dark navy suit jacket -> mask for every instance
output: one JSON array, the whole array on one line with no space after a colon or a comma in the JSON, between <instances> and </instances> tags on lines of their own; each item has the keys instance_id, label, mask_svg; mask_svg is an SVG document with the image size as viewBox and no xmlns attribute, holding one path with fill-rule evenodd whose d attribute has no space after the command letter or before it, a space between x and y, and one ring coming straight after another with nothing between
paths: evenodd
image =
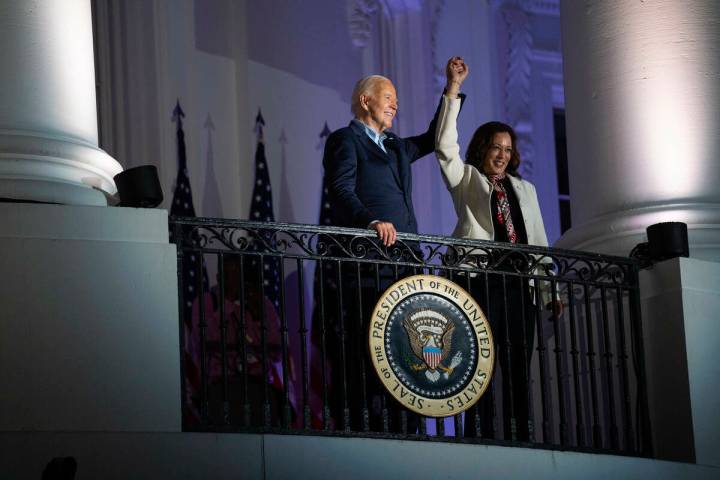
<instances>
[{"instance_id":1,"label":"dark navy suit jacket","mask_svg":"<svg viewBox=\"0 0 720 480\"><path fill-rule=\"evenodd\" d=\"M417 223L412 201L412 184L411 163L434 151L435 133L439 106L426 132L413 137L401 138L388 131L384 132L387 136L384 142L387 154L368 137L363 128L351 122L349 126L337 130L329 136L325 146L323 162L333 210L334 225L366 229L373 220L390 221L398 232L417 233Z\"/></svg>"}]
</instances>

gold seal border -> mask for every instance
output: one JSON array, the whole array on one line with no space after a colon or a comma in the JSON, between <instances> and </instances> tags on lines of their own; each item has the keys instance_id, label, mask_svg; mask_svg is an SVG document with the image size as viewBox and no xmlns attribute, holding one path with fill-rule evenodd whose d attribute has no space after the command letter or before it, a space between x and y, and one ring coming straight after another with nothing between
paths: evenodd
<instances>
[{"instance_id":1,"label":"gold seal border","mask_svg":"<svg viewBox=\"0 0 720 480\"><path fill-rule=\"evenodd\" d=\"M432 275L415 275L398 280L384 292L376 304L370 319L368 336L369 344L369 351L375 371L388 392L405 407L421 415L433 417L445 417L458 414L466 410L476 403L485 392L492 377L495 357L495 349L492 333L485 314L469 293L457 284L445 278ZM478 363L473 374L473 378L463 390L449 397L441 398L424 397L406 389L397 377L388 363L384 340L387 323L395 307L407 297L422 293L432 293L447 299L462 311L470 321L475 334L478 348ZM487 356L482 355L487 351Z\"/></svg>"}]
</instances>

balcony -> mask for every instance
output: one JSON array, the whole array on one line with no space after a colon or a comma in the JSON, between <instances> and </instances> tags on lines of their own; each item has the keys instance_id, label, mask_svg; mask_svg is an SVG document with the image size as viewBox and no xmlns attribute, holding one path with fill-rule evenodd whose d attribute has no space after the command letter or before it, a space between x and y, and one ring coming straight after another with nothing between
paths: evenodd
<instances>
[{"instance_id":1,"label":"balcony","mask_svg":"<svg viewBox=\"0 0 720 480\"><path fill-rule=\"evenodd\" d=\"M640 273L631 261L573 252L460 241L446 238L402 236L397 248L380 248L369 232L204 219L172 219L171 224L180 248L168 242L168 217L160 210L3 203L0 208L7 219L0 234L5 282L0 285L0 377L8 387L0 397L0 466L14 478L37 478L52 458L73 456L83 478L362 478L466 478L473 473L488 478L638 478L717 478L715 395L711 394L716 363L705 361L715 349L717 300L711 293L720 272L714 263L687 259L664 262ZM492 318L494 305L502 312L517 294L527 333L532 327L532 343L506 339L502 324L492 319L496 368L480 402L460 416L414 418L389 395L374 387L375 372L366 363L364 335L353 347L353 330L367 323L367 306L394 280L418 273L467 288ZM223 340L222 308L247 322L248 311L257 322L244 346L227 321ZM562 316L532 300L557 294L565 305ZM528 384L526 407L508 398ZM345 331L345 353L334 349ZM639 329L638 296L642 301L643 329ZM284 278L274 295L273 278Z\"/></svg>"},{"instance_id":2,"label":"balcony","mask_svg":"<svg viewBox=\"0 0 720 480\"><path fill-rule=\"evenodd\" d=\"M171 238L177 247L183 382L183 430L189 432L227 432L359 437L497 445L640 456L652 456L642 351L637 264L630 259L555 249L400 233L397 244L386 248L367 230L210 219L170 218ZM367 350L369 322L376 301L391 284L414 275L433 275L461 285L483 308L494 333L494 374L481 400L464 413L440 418L424 417L401 407L379 384Z\"/></svg>"}]
</instances>

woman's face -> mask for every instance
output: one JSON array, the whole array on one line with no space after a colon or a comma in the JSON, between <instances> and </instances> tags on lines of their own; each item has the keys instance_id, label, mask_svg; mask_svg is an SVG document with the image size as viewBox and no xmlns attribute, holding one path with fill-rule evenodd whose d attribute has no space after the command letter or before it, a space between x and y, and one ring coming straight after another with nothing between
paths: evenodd
<instances>
[{"instance_id":1,"label":"woman's face","mask_svg":"<svg viewBox=\"0 0 720 480\"><path fill-rule=\"evenodd\" d=\"M513 148L511 136L508 132L495 133L482 165L484 173L488 175L499 175L504 174L512 155Z\"/></svg>"}]
</instances>

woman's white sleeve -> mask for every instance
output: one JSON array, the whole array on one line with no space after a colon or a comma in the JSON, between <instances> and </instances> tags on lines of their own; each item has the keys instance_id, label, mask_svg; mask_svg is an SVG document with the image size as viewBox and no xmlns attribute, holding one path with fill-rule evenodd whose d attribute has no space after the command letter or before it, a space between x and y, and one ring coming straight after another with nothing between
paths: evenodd
<instances>
[{"instance_id":1,"label":"woman's white sleeve","mask_svg":"<svg viewBox=\"0 0 720 480\"><path fill-rule=\"evenodd\" d=\"M453 189L462 181L465 170L465 165L460 156L460 148L458 143L457 122L457 118L461 104L461 98L454 99L443 95L443 98L437 126L435 143L436 155L442 171L446 184L449 189Z\"/></svg>"}]
</instances>

